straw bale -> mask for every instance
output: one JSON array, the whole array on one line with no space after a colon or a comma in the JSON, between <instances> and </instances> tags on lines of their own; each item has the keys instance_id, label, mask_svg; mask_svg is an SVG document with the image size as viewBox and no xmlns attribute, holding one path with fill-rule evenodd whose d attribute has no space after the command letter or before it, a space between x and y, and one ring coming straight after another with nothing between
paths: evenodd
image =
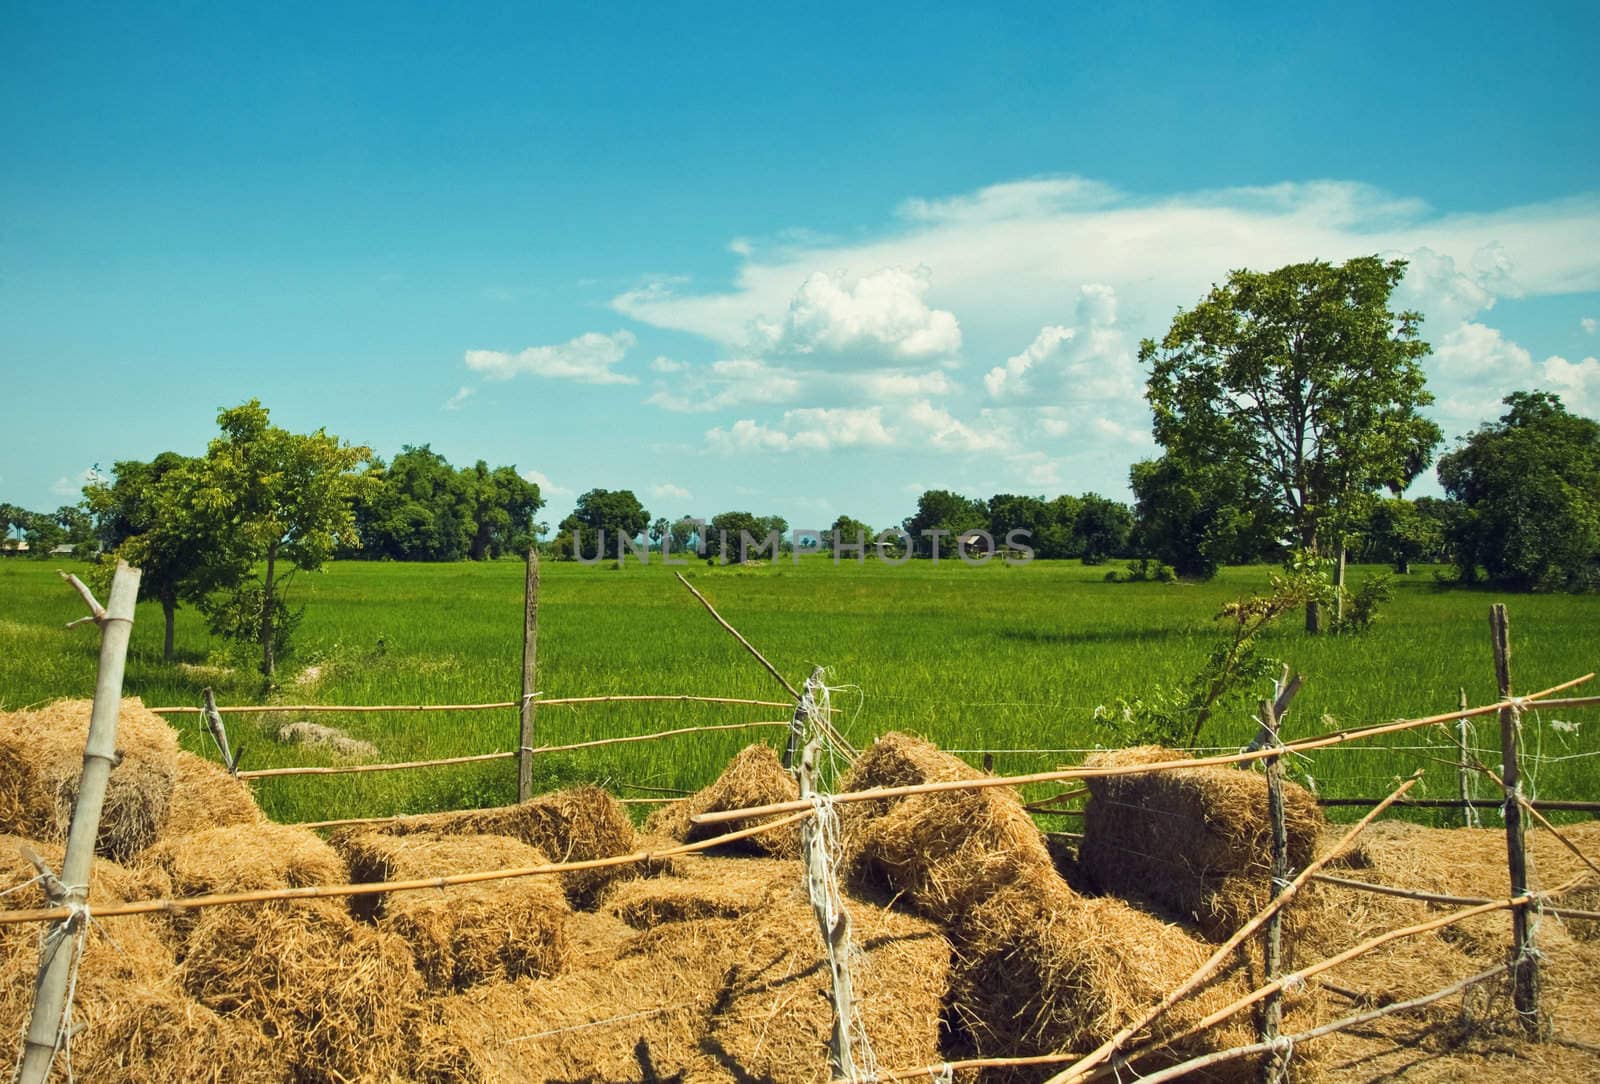
<instances>
[{"instance_id":1,"label":"straw bale","mask_svg":"<svg viewBox=\"0 0 1600 1084\"><path fill-rule=\"evenodd\" d=\"M649 929L662 924L713 918L738 918L763 906L776 893L791 891L802 875L800 868L793 860L692 855L679 858L675 875L617 884L605 897L604 910L636 929Z\"/></svg>"},{"instance_id":2,"label":"straw bale","mask_svg":"<svg viewBox=\"0 0 1600 1084\"><path fill-rule=\"evenodd\" d=\"M146 916L124 916L91 922L80 962L72 1009L71 1072L76 1079L129 1081L144 1084L175 1080L256 1082L282 1079L283 1071L259 1034L250 1025L224 1021L184 996L175 983L173 957L155 920ZM42 924L0 925L0 1034L21 1035L31 1014ZM147 898L165 881L159 871L125 869L107 860L95 860L91 873L91 900L102 903ZM18 854L18 845L30 845L57 871L60 867L60 845L0 837L0 891L31 879L35 870ZM7 906L34 907L48 903L37 885L7 895ZM66 1056L57 1056L52 1080L67 1080Z\"/></svg>"},{"instance_id":3,"label":"straw bale","mask_svg":"<svg viewBox=\"0 0 1600 1084\"><path fill-rule=\"evenodd\" d=\"M183 897L256 890L349 883L349 869L338 853L312 831L264 821L209 829L189 835L168 837L142 855L143 866L163 871L170 880L172 896ZM192 909L173 911L166 918L180 943L186 940L203 913Z\"/></svg>"},{"instance_id":4,"label":"straw bale","mask_svg":"<svg viewBox=\"0 0 1600 1084\"><path fill-rule=\"evenodd\" d=\"M471 1080L491 1084L522 1084L527 1081L728 1081L736 1078L701 1047L708 1019L728 969L736 924L725 918L679 923L658 931L634 932L607 915L575 915L577 925L606 924L611 933L597 938L612 949L552 979L492 983L433 1001L420 1026L412 1071L425 1082ZM616 930L628 931L618 944Z\"/></svg>"},{"instance_id":5,"label":"straw bale","mask_svg":"<svg viewBox=\"0 0 1600 1084\"><path fill-rule=\"evenodd\" d=\"M982 790L942 792L867 803L849 803L838 807L849 866L856 881L902 894L914 909L930 918L951 922L1004 884L1054 876L1053 864L1042 837L1012 788L987 788ZM923 740L890 733L868 748L843 781L843 790L854 790L980 777L980 773Z\"/></svg>"},{"instance_id":6,"label":"straw bale","mask_svg":"<svg viewBox=\"0 0 1600 1084\"><path fill-rule=\"evenodd\" d=\"M822 1084L830 1079L828 1047L832 1026L831 983L823 944L812 907L797 886L742 919L735 927L737 942L745 947L730 970L709 1022L705 1045L737 1080L779 1080ZM845 901L852 923L854 1001L876 1063L887 1068L940 1062L940 1013L949 988L952 954L950 943L934 923L855 899ZM858 1065L866 1051L857 1049Z\"/></svg>"},{"instance_id":7,"label":"straw bale","mask_svg":"<svg viewBox=\"0 0 1600 1084\"><path fill-rule=\"evenodd\" d=\"M341 905L330 901L281 902L207 909L189 938L189 951L177 973L185 991L225 1019L250 1021L275 1045L295 1081L314 1082L385 1078L407 1072L408 1024L420 1010L422 983L413 964L411 947L394 934L358 923Z\"/></svg>"},{"instance_id":8,"label":"straw bale","mask_svg":"<svg viewBox=\"0 0 1600 1084\"><path fill-rule=\"evenodd\" d=\"M1078 859L1082 869L1101 891L1145 899L1220 941L1265 905L1270 896L1271 826L1267 816L1266 780L1260 773L1232 768L1210 767L1088 779L1090 795ZM1302 787L1286 782L1284 794L1290 869L1301 869L1311 861L1326 822L1312 795ZM1124 766L1183 759L1182 754L1155 745L1095 754L1085 764L1092 767Z\"/></svg>"},{"instance_id":9,"label":"straw bale","mask_svg":"<svg viewBox=\"0 0 1600 1084\"><path fill-rule=\"evenodd\" d=\"M480 983L520 977L553 975L563 967L567 951L565 927L571 912L566 898L552 876L535 876L439 889L352 897L353 909L409 942L424 980L432 990L460 990ZM548 862L541 851L508 837L472 835L387 835L371 831L339 835L333 841L347 860L356 882L422 879L467 871L536 866Z\"/></svg>"},{"instance_id":10,"label":"straw bale","mask_svg":"<svg viewBox=\"0 0 1600 1084\"><path fill-rule=\"evenodd\" d=\"M1191 974L1209 956L1209 947L1181 930L1114 898L1085 899L1074 894L1059 880L1006 886L964 918L957 931L957 953L950 1014L955 1044L979 1055L1022 1056L1059 1051L1088 1051L1128 1024ZM1200 993L1179 1003L1156 1023L1156 1034L1173 1034L1245 992L1235 976L1225 976ZM1253 1041L1248 1022L1234 1021L1179 1044L1171 1061ZM1222 1079L1245 1079L1256 1075L1248 1061L1219 1068Z\"/></svg>"},{"instance_id":11,"label":"straw bale","mask_svg":"<svg viewBox=\"0 0 1600 1084\"><path fill-rule=\"evenodd\" d=\"M35 710L0 713L0 830L42 840L66 838L80 778L92 704L89 700L60 700ZM162 718L146 710L137 697L122 700L115 745L122 758L110 774L95 848L101 856L126 860L156 841L165 824L176 777L177 738L174 732Z\"/></svg>"},{"instance_id":12,"label":"straw bale","mask_svg":"<svg viewBox=\"0 0 1600 1084\"><path fill-rule=\"evenodd\" d=\"M625 808L611 795L599 787L585 785L549 793L512 806L410 817L381 827L377 830L394 836L419 832L508 836L536 848L556 862L593 860L627 854L635 850L635 833ZM639 877L643 871L635 864L561 873L560 882L574 908L590 908L608 885L617 880Z\"/></svg>"},{"instance_id":13,"label":"straw bale","mask_svg":"<svg viewBox=\"0 0 1600 1084\"><path fill-rule=\"evenodd\" d=\"M176 756L176 779L169 806L168 818L162 833L163 839L194 834L203 830L231 825L260 823L264 818L247 784L231 776L220 765L180 749Z\"/></svg>"},{"instance_id":14,"label":"straw bale","mask_svg":"<svg viewBox=\"0 0 1600 1084\"><path fill-rule=\"evenodd\" d=\"M736 755L715 782L683 801L664 806L652 814L646 825L647 829L683 842L692 842L770 822L778 817L748 818L711 825L695 825L691 821L692 816L794 800L799 797L798 785L771 747L763 744L752 744ZM793 858L800 853L800 830L797 826L765 833L732 843L718 849Z\"/></svg>"}]
</instances>

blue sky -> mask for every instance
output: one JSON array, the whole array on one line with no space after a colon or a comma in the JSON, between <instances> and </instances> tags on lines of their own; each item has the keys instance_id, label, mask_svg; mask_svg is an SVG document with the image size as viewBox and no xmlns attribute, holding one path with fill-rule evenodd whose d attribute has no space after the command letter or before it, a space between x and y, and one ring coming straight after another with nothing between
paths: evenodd
<instances>
[{"instance_id":1,"label":"blue sky","mask_svg":"<svg viewBox=\"0 0 1600 1084\"><path fill-rule=\"evenodd\" d=\"M0 18L0 499L42 509L70 501L91 465L205 447L218 408L259 396L285 426L327 429L386 455L425 441L457 463L513 463L544 485L552 523L589 487L632 488L654 514L782 513L796 526L824 526L842 512L882 525L908 514L919 490L1125 493L1127 464L1152 452L1134 349L1233 268L1380 252L1412 259L1404 301L1424 311L1437 418L1452 437L1490 416L1505 391L1539 385L1600 416L1600 161L1594 13L1575 4L1513 12L1491 5L1153 6L1103 11L1058 4L991 13L968 6L621 6L317 5L2 5Z\"/></svg>"}]
</instances>

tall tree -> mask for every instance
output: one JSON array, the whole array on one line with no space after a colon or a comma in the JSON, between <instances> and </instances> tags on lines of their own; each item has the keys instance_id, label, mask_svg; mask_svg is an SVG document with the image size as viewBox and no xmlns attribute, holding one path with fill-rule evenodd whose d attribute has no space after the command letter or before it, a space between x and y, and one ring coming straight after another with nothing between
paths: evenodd
<instances>
[{"instance_id":1,"label":"tall tree","mask_svg":"<svg viewBox=\"0 0 1600 1084\"><path fill-rule=\"evenodd\" d=\"M1282 514L1257 479L1224 463L1204 463L1165 456L1135 463L1130 470L1130 484L1135 496L1135 538L1138 551L1171 565L1178 575L1192 579L1210 579L1222 564L1247 562L1268 555L1282 531Z\"/></svg>"},{"instance_id":2,"label":"tall tree","mask_svg":"<svg viewBox=\"0 0 1600 1084\"><path fill-rule=\"evenodd\" d=\"M1074 529L1084 564L1098 564L1113 556L1123 556L1127 554L1134 523L1132 511L1126 505L1090 492L1082 497Z\"/></svg>"},{"instance_id":3,"label":"tall tree","mask_svg":"<svg viewBox=\"0 0 1600 1084\"><path fill-rule=\"evenodd\" d=\"M574 511L559 524L558 549L562 552L574 544L580 553L596 547L596 557L601 556L602 533L606 545L615 549L619 539L634 539L647 529L651 518L631 490L592 489L579 496Z\"/></svg>"},{"instance_id":4,"label":"tall tree","mask_svg":"<svg viewBox=\"0 0 1600 1084\"><path fill-rule=\"evenodd\" d=\"M904 521L903 528L909 536L913 556L925 557L932 555L936 543L940 556L954 556L956 548L956 540L965 532L987 529L990 514L984 501L967 498L949 490L930 490L920 495L916 513Z\"/></svg>"},{"instance_id":5,"label":"tall tree","mask_svg":"<svg viewBox=\"0 0 1600 1084\"><path fill-rule=\"evenodd\" d=\"M1312 555L1336 548L1379 486L1398 493L1427 466L1441 437L1438 428L1420 415L1419 408L1431 402L1420 363L1430 347L1418 338L1419 313L1390 311L1389 298L1404 275L1405 262L1358 256L1338 266L1319 261L1290 265L1271 272L1236 271L1190 311L1180 311L1162 341L1144 340L1139 359L1151 369L1146 395L1154 411L1154 436L1169 455L1189 463L1224 462L1237 466L1270 488L1288 518L1297 546ZM1321 631L1320 609L1314 600L1306 608L1306 629Z\"/></svg>"},{"instance_id":6,"label":"tall tree","mask_svg":"<svg viewBox=\"0 0 1600 1084\"><path fill-rule=\"evenodd\" d=\"M491 469L480 459L473 467L462 471L466 490L470 497L474 528L469 542L468 555L476 561L524 550L533 538L533 517L544 504L537 485L523 478L512 465Z\"/></svg>"},{"instance_id":7,"label":"tall tree","mask_svg":"<svg viewBox=\"0 0 1600 1084\"><path fill-rule=\"evenodd\" d=\"M210 592L233 586L249 572L249 562L235 544L225 514L198 499L202 482L200 461L165 451L149 462L123 461L115 463L111 480L97 478L84 488L85 503L93 518L99 543L108 551L142 570L138 598L159 602L164 618L163 658L170 662L174 659L175 616L182 603L202 601ZM107 586L115 560L101 562Z\"/></svg>"},{"instance_id":8,"label":"tall tree","mask_svg":"<svg viewBox=\"0 0 1600 1084\"><path fill-rule=\"evenodd\" d=\"M1451 535L1455 558L1463 579L1475 579L1480 568L1494 582L1522 589L1593 589L1600 584L1600 422L1569 413L1558 396L1543 392L1517 392L1505 398L1507 411L1498 422L1484 425L1439 461L1438 475L1447 493L1466 506Z\"/></svg>"},{"instance_id":9,"label":"tall tree","mask_svg":"<svg viewBox=\"0 0 1600 1084\"><path fill-rule=\"evenodd\" d=\"M281 605L280 565L308 571L317 569L340 547L356 539L353 501L366 480L356 469L372 455L368 447L350 445L321 429L309 434L296 434L270 423L269 412L256 398L243 405L222 411L217 418L222 434L211 442L202 467L197 503L207 513L225 515L233 526L234 543L247 558L264 566L258 592L243 597L258 599L259 612L249 614L246 626L259 637L262 674L270 679L275 670L276 626Z\"/></svg>"}]
</instances>

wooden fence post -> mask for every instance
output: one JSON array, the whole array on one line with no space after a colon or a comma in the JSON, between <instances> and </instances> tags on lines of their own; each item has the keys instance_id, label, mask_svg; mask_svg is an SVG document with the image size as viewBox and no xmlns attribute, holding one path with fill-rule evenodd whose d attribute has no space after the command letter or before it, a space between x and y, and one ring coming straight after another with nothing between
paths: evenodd
<instances>
[{"instance_id":1,"label":"wooden fence post","mask_svg":"<svg viewBox=\"0 0 1600 1084\"><path fill-rule=\"evenodd\" d=\"M824 677L824 667L817 666L804 684L801 697L797 701L790 722L790 729L781 765L787 770L796 770L795 759L803 744L806 725L809 717L815 708L814 698L817 689L821 687Z\"/></svg>"},{"instance_id":2,"label":"wooden fence post","mask_svg":"<svg viewBox=\"0 0 1600 1084\"><path fill-rule=\"evenodd\" d=\"M1514 705L1500 710L1502 773L1505 796L1504 819L1507 838L1509 871L1512 897L1520 896L1528 892L1525 829L1522 815L1519 759L1520 747L1520 713ZM1513 1002L1524 1031L1532 1038L1544 1038L1545 1026L1539 1007L1539 972L1527 906L1512 908L1513 942L1511 965L1513 980ZM1493 604L1489 614L1497 682L1501 700L1511 698L1509 623L1505 605Z\"/></svg>"},{"instance_id":3,"label":"wooden fence post","mask_svg":"<svg viewBox=\"0 0 1600 1084\"><path fill-rule=\"evenodd\" d=\"M825 948L830 971L833 1021L829 1047L832 1079L853 1081L857 1079L852 1046L854 1011L850 966L851 944L851 921L838 892L833 864L839 856L828 853L832 809L823 806L800 826L808 892ZM817 760L824 740L820 732L803 747L798 775L801 798L812 799L816 793Z\"/></svg>"},{"instance_id":4,"label":"wooden fence post","mask_svg":"<svg viewBox=\"0 0 1600 1084\"><path fill-rule=\"evenodd\" d=\"M94 620L102 629L98 672L78 791L70 824L57 895L51 902L79 909L87 906L90 874L109 775L117 759L116 736L127 649L131 633L141 573L119 559L106 607L102 608L77 577L67 577L89 605ZM35 1000L16 1078L19 1084L44 1084L62 1036L69 982L76 966L88 917L85 911L61 920L41 942L41 958L35 986Z\"/></svg>"},{"instance_id":5,"label":"wooden fence post","mask_svg":"<svg viewBox=\"0 0 1600 1084\"><path fill-rule=\"evenodd\" d=\"M1464 717L1457 721L1457 733L1459 749L1458 772L1458 793L1460 801L1460 813L1463 827L1478 827L1478 818L1472 802L1469 736L1469 721ZM1466 690L1463 686L1459 691L1459 708L1464 713L1468 708L1468 699Z\"/></svg>"},{"instance_id":6,"label":"wooden fence post","mask_svg":"<svg viewBox=\"0 0 1600 1084\"><path fill-rule=\"evenodd\" d=\"M530 545L527 553L525 577L525 598L517 763L517 798L519 802L527 801L532 795L532 763L535 732L535 706L533 702L537 672L537 619L539 588L538 550L536 545Z\"/></svg>"},{"instance_id":7,"label":"wooden fence post","mask_svg":"<svg viewBox=\"0 0 1600 1084\"><path fill-rule=\"evenodd\" d=\"M1275 899L1289 882L1288 844L1282 784L1282 767L1280 757L1272 756L1264 760L1267 788L1268 816L1272 831L1270 899ZM1270 982L1278 979L1281 969L1281 909L1273 913L1266 923L1264 949L1265 978ZM1282 1017L1281 994L1276 992L1265 1000L1261 1033L1262 1042L1272 1042L1278 1038ZM1274 702L1263 699L1259 705L1259 718L1270 748L1280 745L1279 719ZM1262 1080L1269 1084L1281 1078L1284 1068L1282 1055L1274 1051L1262 1060ZM1280 683L1279 698L1286 683Z\"/></svg>"},{"instance_id":8,"label":"wooden fence post","mask_svg":"<svg viewBox=\"0 0 1600 1084\"><path fill-rule=\"evenodd\" d=\"M212 688L208 686L202 689L205 724L217 745L225 767L231 775L238 775L238 758L231 749L223 721L217 707ZM240 751L242 755L242 745Z\"/></svg>"}]
</instances>

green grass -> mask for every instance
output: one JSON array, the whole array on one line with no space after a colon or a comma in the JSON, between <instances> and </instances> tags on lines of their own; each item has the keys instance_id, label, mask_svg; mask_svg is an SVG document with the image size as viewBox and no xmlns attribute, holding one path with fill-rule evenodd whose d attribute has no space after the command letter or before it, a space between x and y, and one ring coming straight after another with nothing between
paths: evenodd
<instances>
[{"instance_id":1,"label":"green grass","mask_svg":"<svg viewBox=\"0 0 1600 1084\"><path fill-rule=\"evenodd\" d=\"M859 743L890 728L916 731L953 750L1083 749L1114 740L1091 720L1096 705L1192 674L1216 639L1212 616L1223 602L1263 588L1269 569L1230 569L1206 585L1108 584L1099 569L1064 561L975 569L953 562L858 566L812 558L754 569L692 567L685 570L728 618L797 684L815 664L827 665L847 730ZM522 564L507 562L444 565L344 563L296 579L292 597L307 613L275 698L292 704L455 703L515 699L520 673ZM1513 596L1438 587L1427 569L1397 580L1396 598L1364 637L1307 638L1291 619L1267 635L1267 651L1308 676L1285 730L1289 736L1453 708L1463 686L1475 705L1495 697L1486 615L1491 601L1510 605L1516 689L1531 691L1600 667L1600 598L1557 595ZM658 692L782 699L782 692L661 565L616 569L545 563L540 611L539 688L547 696ZM92 690L98 638L92 628L62 629L82 605L45 564L0 561L0 703L9 708ZM509 761L443 769L260 781L257 792L271 815L285 821L385 814L506 801L514 791ZM729 731L539 758L535 783L543 789L577 780L689 789L707 783L751 734ZM223 704L257 702L263 691L246 664L221 673L204 665L228 660L194 613L179 612L177 667L160 661L160 609L139 608L125 687L149 704L196 704L201 686L214 685ZM514 710L453 714L309 715L377 744L385 760L421 759L511 749L517 737ZM1449 756L1442 736L1417 731L1394 736L1387 751L1340 749L1299 764L1326 794L1377 795L1415 766L1429 767L1426 795L1452 796L1455 774L1429 758ZM694 724L785 717L783 710L673 705L544 709L538 716L538 743L555 744ZM1600 711L1539 713L1528 730L1529 746L1549 757L1600 751ZM315 753L272 741L274 725L296 716L228 717L248 768L328 761ZM1578 758L1538 762L1532 780L1540 796L1600 799L1600 760ZM1081 760L1081 753L996 753L997 771L1035 771ZM1255 732L1252 719L1218 718L1202 738L1207 745L1239 746ZM190 715L176 718L186 748L214 755ZM1485 761L1498 764L1498 734L1491 718L1476 726ZM294 672L314 663L320 679L297 686ZM1555 719L1581 724L1576 735L1548 725ZM753 732L775 743L780 731Z\"/></svg>"}]
</instances>

